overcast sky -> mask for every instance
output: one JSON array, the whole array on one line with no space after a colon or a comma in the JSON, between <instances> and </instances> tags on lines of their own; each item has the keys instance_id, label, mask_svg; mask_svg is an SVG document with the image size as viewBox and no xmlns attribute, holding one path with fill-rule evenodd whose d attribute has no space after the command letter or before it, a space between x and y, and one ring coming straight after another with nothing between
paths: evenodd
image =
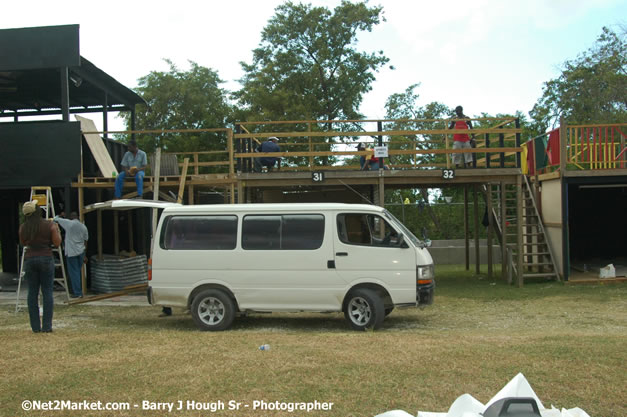
<instances>
[{"instance_id":1,"label":"overcast sky","mask_svg":"<svg viewBox=\"0 0 627 417\"><path fill-rule=\"evenodd\" d=\"M381 69L371 92L366 95L360 110L368 118L384 118L384 102L390 94L404 91L411 84L419 83L420 106L435 100L451 107L462 104L466 114L528 112L541 95L543 83L559 74L560 64L591 47L605 25L618 32L627 15L627 0L536 0L514 1L505 0L441 1L401 0L370 1L369 5L383 5L385 20L370 33L361 33L358 49L368 51L383 50L396 70ZM138 79L153 70L167 71L163 58L171 59L182 69L187 69L187 59L216 70L225 83L223 87L233 91L239 88L237 81L242 75L240 61L251 62L251 51L259 45L261 31L282 1L274 0L177 1L113 0L101 1L30 0L3 2L0 18L0 28L80 24L80 54L129 88L136 87ZM305 3L333 8L341 2L335 0L313 0ZM110 120L110 129L121 128L119 121ZM97 125L102 126L100 118L95 117Z\"/></svg>"}]
</instances>

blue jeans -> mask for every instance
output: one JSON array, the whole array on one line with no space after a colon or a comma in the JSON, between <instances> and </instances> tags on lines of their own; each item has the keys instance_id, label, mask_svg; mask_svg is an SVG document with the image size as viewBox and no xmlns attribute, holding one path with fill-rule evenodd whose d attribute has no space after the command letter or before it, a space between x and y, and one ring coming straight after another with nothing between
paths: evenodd
<instances>
[{"instance_id":1,"label":"blue jeans","mask_svg":"<svg viewBox=\"0 0 627 417\"><path fill-rule=\"evenodd\" d=\"M126 171L121 171L118 175L115 182L115 190L114 194L115 198L121 198L122 193L123 189L124 180L126 177ZM138 171L134 176L137 187L137 191L139 196L143 196L143 187L144 171Z\"/></svg>"},{"instance_id":2,"label":"blue jeans","mask_svg":"<svg viewBox=\"0 0 627 417\"><path fill-rule=\"evenodd\" d=\"M82 297L83 295L82 291L81 274L81 269L83 262L84 256L84 252L79 255L65 258L67 259L68 272L71 284L72 292L75 296Z\"/></svg>"},{"instance_id":3,"label":"blue jeans","mask_svg":"<svg viewBox=\"0 0 627 417\"><path fill-rule=\"evenodd\" d=\"M28 283L28 291L27 302L31 327L34 332L45 331L52 331L53 303L54 262L52 256L38 256L24 259L25 278ZM40 287L43 297L43 319L40 324L39 305L39 297Z\"/></svg>"}]
</instances>

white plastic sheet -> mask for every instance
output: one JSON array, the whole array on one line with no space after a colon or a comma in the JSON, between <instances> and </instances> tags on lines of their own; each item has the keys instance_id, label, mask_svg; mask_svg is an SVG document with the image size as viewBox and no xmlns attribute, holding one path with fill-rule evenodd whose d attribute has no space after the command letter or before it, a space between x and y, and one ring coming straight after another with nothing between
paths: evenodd
<instances>
[{"instance_id":1,"label":"white plastic sheet","mask_svg":"<svg viewBox=\"0 0 627 417\"><path fill-rule=\"evenodd\" d=\"M482 417L483 412L492 404L501 399L511 397L530 397L535 399L542 417L590 417L585 411L577 407L569 409L557 409L553 407L550 409L545 409L541 402L522 373L519 373L509 382L491 399L484 405L469 394L464 394L457 398L450 407L448 412L433 412L419 411L416 417ZM409 417L412 415L402 410L394 410L380 414L374 417Z\"/></svg>"}]
</instances>

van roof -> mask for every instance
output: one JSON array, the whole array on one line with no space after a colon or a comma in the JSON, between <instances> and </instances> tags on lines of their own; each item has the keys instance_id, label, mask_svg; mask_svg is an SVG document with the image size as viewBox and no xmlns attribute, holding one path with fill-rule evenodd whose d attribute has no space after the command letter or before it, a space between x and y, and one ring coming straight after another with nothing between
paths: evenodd
<instances>
[{"instance_id":1,"label":"van roof","mask_svg":"<svg viewBox=\"0 0 627 417\"><path fill-rule=\"evenodd\" d=\"M164 214L184 213L188 214L195 213L202 213L217 212L221 213L248 212L266 212L287 211L291 212L302 211L343 210L350 210L376 212L384 212L383 208L375 205L359 204L333 203L269 203L265 204L220 204L200 205L174 206L168 207L164 210Z\"/></svg>"}]
</instances>

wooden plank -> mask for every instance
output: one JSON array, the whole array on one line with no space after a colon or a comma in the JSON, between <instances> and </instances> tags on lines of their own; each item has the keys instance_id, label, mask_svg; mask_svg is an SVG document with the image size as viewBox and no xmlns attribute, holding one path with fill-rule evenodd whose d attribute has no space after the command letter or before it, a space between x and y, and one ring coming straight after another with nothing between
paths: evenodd
<instances>
[{"instance_id":1,"label":"wooden plank","mask_svg":"<svg viewBox=\"0 0 627 417\"><path fill-rule=\"evenodd\" d=\"M469 226L468 215L469 213L468 186L464 184L464 229L465 251L465 265L467 272L470 268L470 261L469 240Z\"/></svg>"},{"instance_id":2,"label":"wooden plank","mask_svg":"<svg viewBox=\"0 0 627 417\"><path fill-rule=\"evenodd\" d=\"M185 184L187 173L189 161L189 158L185 158L183 164L182 173L179 186L177 201L178 204L182 203L184 192Z\"/></svg>"},{"instance_id":3,"label":"wooden plank","mask_svg":"<svg viewBox=\"0 0 627 417\"><path fill-rule=\"evenodd\" d=\"M84 138L87 143L103 177L110 177L117 176L118 172L116 167L104 144L102 138L97 134L87 132L91 131L95 131L96 129L94 122L90 119L75 115L75 117L80 123Z\"/></svg>"},{"instance_id":4,"label":"wooden plank","mask_svg":"<svg viewBox=\"0 0 627 417\"><path fill-rule=\"evenodd\" d=\"M479 211L478 198L479 196L478 185L474 183L473 187L474 201L473 200L474 214L474 230L475 250L475 254L476 274L480 274L480 257L479 234L479 219L478 221L479 216L478 211Z\"/></svg>"},{"instance_id":5,"label":"wooden plank","mask_svg":"<svg viewBox=\"0 0 627 417\"><path fill-rule=\"evenodd\" d=\"M233 157L238 158L276 157L297 157L320 156L346 156L367 155L368 151L318 151L312 152L304 151L302 152L265 152L235 153ZM424 155L437 154L468 153L474 154L481 153L485 153L486 149L469 148L471 149L442 149L420 150L389 150L388 155L403 155L426 154ZM507 152L521 152L523 148L517 147L500 147L496 148L489 148L490 152L498 153Z\"/></svg>"},{"instance_id":6,"label":"wooden plank","mask_svg":"<svg viewBox=\"0 0 627 417\"><path fill-rule=\"evenodd\" d=\"M112 298L119 296L126 295L137 292L143 291L148 288L148 284L135 284L137 285L128 286L121 290L116 292L80 298L71 300L66 304L71 305L82 304L90 302L95 301Z\"/></svg>"},{"instance_id":7,"label":"wooden plank","mask_svg":"<svg viewBox=\"0 0 627 417\"><path fill-rule=\"evenodd\" d=\"M157 148L155 154L155 161L154 174L155 181L153 185L153 200L158 202L159 196L159 184L161 164L161 148ZM149 258L152 256L152 251L155 239L157 225L158 209L154 208L152 211L152 230L150 251Z\"/></svg>"},{"instance_id":8,"label":"wooden plank","mask_svg":"<svg viewBox=\"0 0 627 417\"><path fill-rule=\"evenodd\" d=\"M487 252L488 274L488 278L491 279L493 275L493 253L492 248L493 227L492 204L492 184L487 182L487 207L488 219L487 242Z\"/></svg>"},{"instance_id":9,"label":"wooden plank","mask_svg":"<svg viewBox=\"0 0 627 417\"><path fill-rule=\"evenodd\" d=\"M522 287L524 285L523 268L523 234L522 236L523 228L523 220L522 213L523 209L522 188L522 176L518 176L517 180L516 195L517 206L516 211L517 244L516 248L517 256L517 283L518 287Z\"/></svg>"}]
</instances>

